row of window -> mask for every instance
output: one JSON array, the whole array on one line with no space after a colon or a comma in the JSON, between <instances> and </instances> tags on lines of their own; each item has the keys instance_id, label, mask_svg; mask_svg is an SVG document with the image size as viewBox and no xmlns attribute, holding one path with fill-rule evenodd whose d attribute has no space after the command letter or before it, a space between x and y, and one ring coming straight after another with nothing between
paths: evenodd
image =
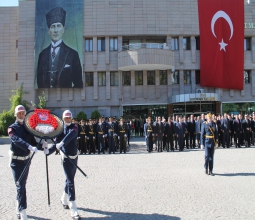
<instances>
[{"instance_id":1,"label":"row of window","mask_svg":"<svg viewBox=\"0 0 255 220\"><path fill-rule=\"evenodd\" d=\"M118 49L118 38L116 37L111 37L109 47L110 51L117 51ZM99 38L97 38L97 51L105 51L105 38L103 37ZM86 38L85 41L85 51L88 52L92 52L93 50L93 39L91 38ZM191 50L191 38L189 37L183 37L183 50ZM171 50L179 50L179 37L172 37L171 40ZM244 40L244 50L251 50L251 37L246 37ZM198 36L199 37L195 37L196 49L196 50L200 50L200 37Z\"/></svg>"},{"instance_id":2,"label":"row of window","mask_svg":"<svg viewBox=\"0 0 255 220\"><path fill-rule=\"evenodd\" d=\"M130 86L131 84L131 72L129 71L123 71L122 74L122 85L126 86ZM113 86L118 86L119 78L119 73L117 72L110 72L110 85ZM167 71L165 70L160 70L159 73L159 79L160 85L167 85ZM86 86L94 86L93 73L94 72L86 72L85 74L85 78ZM143 71L135 71L135 85L143 85ZM155 85L155 71L147 71L147 85ZM98 86L106 86L106 72L98 72ZM184 84L191 84L191 70L184 70L183 80ZM171 75L172 84L179 84L179 72L180 71L176 70ZM249 85L250 81L250 70L245 70L244 73L244 83ZM200 71L196 69L195 74L195 80L196 84L200 84Z\"/></svg>"}]
</instances>

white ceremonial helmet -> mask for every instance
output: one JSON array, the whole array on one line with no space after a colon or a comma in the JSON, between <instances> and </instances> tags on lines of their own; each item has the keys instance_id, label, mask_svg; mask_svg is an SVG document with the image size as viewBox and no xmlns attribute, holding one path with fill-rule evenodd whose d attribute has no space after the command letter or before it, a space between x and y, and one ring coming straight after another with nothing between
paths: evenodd
<instances>
[{"instance_id":1,"label":"white ceremonial helmet","mask_svg":"<svg viewBox=\"0 0 255 220\"><path fill-rule=\"evenodd\" d=\"M14 117L15 116L17 116L17 113L23 111L25 111L26 114L26 110L23 105L19 105L15 107Z\"/></svg>"},{"instance_id":2,"label":"white ceremonial helmet","mask_svg":"<svg viewBox=\"0 0 255 220\"><path fill-rule=\"evenodd\" d=\"M64 119L66 117L71 117L72 119L72 114L70 110L65 110L63 113L62 118Z\"/></svg>"}]
</instances>

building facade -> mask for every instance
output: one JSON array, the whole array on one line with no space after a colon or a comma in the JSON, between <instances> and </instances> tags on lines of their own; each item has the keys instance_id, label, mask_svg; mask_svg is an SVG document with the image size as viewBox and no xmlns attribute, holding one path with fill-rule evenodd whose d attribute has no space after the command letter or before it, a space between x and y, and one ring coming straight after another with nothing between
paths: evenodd
<instances>
[{"instance_id":1,"label":"building facade","mask_svg":"<svg viewBox=\"0 0 255 220\"><path fill-rule=\"evenodd\" d=\"M200 87L200 55L198 15L197 0L84 0L84 24L83 31L84 39L83 81L84 85L83 89L34 89L34 70L35 10L35 0L19 0L19 7L5 8L0 8L0 25L4 31L0 32L0 63L0 110L9 109L8 99L13 91L23 82L24 90L29 92L22 97L29 102L37 102L38 96L44 91L47 98L47 107L59 115L65 109L70 109L74 115L83 110L89 117L93 110L97 109L100 113L106 116L114 115L119 116L128 115L145 117L151 115L199 114L209 110L217 114L221 113L222 103L251 103L250 111L255 111L254 103L255 95L255 22L254 12L255 2L250 1L249 5L245 0L245 20L244 29L245 33L244 46L245 53L244 74L244 87L243 91L204 87Z\"/></svg>"}]
</instances>

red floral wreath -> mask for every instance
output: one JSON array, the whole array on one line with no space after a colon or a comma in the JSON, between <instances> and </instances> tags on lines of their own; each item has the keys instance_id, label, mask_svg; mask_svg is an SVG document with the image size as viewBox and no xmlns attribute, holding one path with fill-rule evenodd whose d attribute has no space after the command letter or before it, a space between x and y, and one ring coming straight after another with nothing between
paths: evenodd
<instances>
[{"instance_id":1,"label":"red floral wreath","mask_svg":"<svg viewBox=\"0 0 255 220\"><path fill-rule=\"evenodd\" d=\"M42 109L34 109L35 114L32 115L29 119L29 123L32 128L35 129L38 124L45 124L50 125L56 130L58 126L58 123L56 119L50 114L50 110Z\"/></svg>"}]
</instances>

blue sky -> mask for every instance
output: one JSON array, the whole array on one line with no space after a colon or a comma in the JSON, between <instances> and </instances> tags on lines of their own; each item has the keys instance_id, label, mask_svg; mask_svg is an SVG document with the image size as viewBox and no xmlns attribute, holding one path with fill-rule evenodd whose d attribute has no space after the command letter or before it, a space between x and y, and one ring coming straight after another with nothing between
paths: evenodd
<instances>
[{"instance_id":1,"label":"blue sky","mask_svg":"<svg viewBox=\"0 0 255 220\"><path fill-rule=\"evenodd\" d=\"M0 0L0 7L5 6L18 6L19 2L18 4L18 0Z\"/></svg>"}]
</instances>

